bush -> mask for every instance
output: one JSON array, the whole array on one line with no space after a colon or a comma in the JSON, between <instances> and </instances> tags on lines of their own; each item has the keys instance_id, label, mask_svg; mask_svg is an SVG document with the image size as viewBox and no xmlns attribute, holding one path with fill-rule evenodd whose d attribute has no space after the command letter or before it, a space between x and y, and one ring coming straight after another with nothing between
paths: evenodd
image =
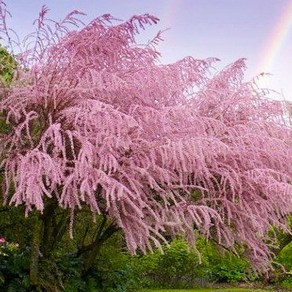
<instances>
[{"instance_id":1,"label":"bush","mask_svg":"<svg viewBox=\"0 0 292 292\"><path fill-rule=\"evenodd\" d=\"M280 286L290 291L292 291L292 279L291 275L288 277L280 283Z\"/></svg>"},{"instance_id":2,"label":"bush","mask_svg":"<svg viewBox=\"0 0 292 292\"><path fill-rule=\"evenodd\" d=\"M58 264L61 268L62 272L64 285L64 291L72 292L87 291L96 292L94 291L103 292L123 292L135 289L135 283L134 274L131 267L130 262L131 261L130 256L120 251L114 245L108 245L103 248L97 259L95 266L90 271L86 277L81 276L82 262L74 255L69 255L62 258Z\"/></svg>"},{"instance_id":3,"label":"bush","mask_svg":"<svg viewBox=\"0 0 292 292\"><path fill-rule=\"evenodd\" d=\"M136 291L142 288L188 288L198 286L210 281L223 282L238 282L246 279L246 271L249 266L247 262L233 255L229 252L223 254L211 243L199 238L197 245L202 257L202 263L200 263L198 255L184 240L178 239L172 241L168 247L164 246L164 254L157 250L152 254L143 255L132 257L121 250L122 245L119 238L115 238L102 248L95 265L86 278L81 275L82 267L82 260L73 253L56 255L49 261L40 261L40 276L42 287L56 289L60 291L77 292L82 291L115 292ZM29 250L21 251L16 244L4 242L0 246L0 291L32 291L29 282ZM283 285L289 285L290 281L284 280Z\"/></svg>"},{"instance_id":4,"label":"bush","mask_svg":"<svg viewBox=\"0 0 292 292\"><path fill-rule=\"evenodd\" d=\"M289 242L291 243L284 247L283 249L278 255L276 260L285 267L287 271L291 271L292 273L292 242Z\"/></svg>"},{"instance_id":5,"label":"bush","mask_svg":"<svg viewBox=\"0 0 292 292\"><path fill-rule=\"evenodd\" d=\"M216 246L210 242L206 242L203 238L199 238L197 242L197 247L200 252L203 261L200 264L198 255L194 249L190 248L186 242L180 239L173 240L169 247L164 247L164 255L157 251L152 254L148 254L144 256L137 257L132 260L138 281L139 285L144 288L188 288L198 286L204 286L211 282L228 282L233 283L248 280L254 280L255 276L251 272L250 266L247 261L236 256L229 252L222 252Z\"/></svg>"},{"instance_id":6,"label":"bush","mask_svg":"<svg viewBox=\"0 0 292 292\"><path fill-rule=\"evenodd\" d=\"M141 257L137 257L133 262L135 262L135 270L138 275L137 276L140 285L145 288L153 287L160 288L185 288L195 286L200 278L205 276L207 267L204 259L201 265L199 261L198 254L191 248L190 248L186 242L180 239L176 239L167 247L164 248L164 253L162 254L158 251Z\"/></svg>"},{"instance_id":7,"label":"bush","mask_svg":"<svg viewBox=\"0 0 292 292\"><path fill-rule=\"evenodd\" d=\"M217 258L216 263L215 263L214 259L210 259L212 260L210 261L214 263L214 265L212 265L211 274L212 279L217 282L231 283L242 282L240 281L245 281L247 277L246 274L246 269L248 265L245 261L235 256L228 254L227 255Z\"/></svg>"},{"instance_id":8,"label":"bush","mask_svg":"<svg viewBox=\"0 0 292 292\"><path fill-rule=\"evenodd\" d=\"M29 274L29 250L20 251L18 244L6 242L5 238L1 238L0 249L0 285L1 291L20 291L18 292L26 291L30 291Z\"/></svg>"},{"instance_id":9,"label":"bush","mask_svg":"<svg viewBox=\"0 0 292 292\"><path fill-rule=\"evenodd\" d=\"M102 248L101 252L97 260L96 265L94 270L93 279L98 280L98 285L99 291L110 292L124 292L132 290L136 291L136 281L135 276L131 262L131 257L126 253L122 251L113 244L108 244Z\"/></svg>"},{"instance_id":10,"label":"bush","mask_svg":"<svg viewBox=\"0 0 292 292\"><path fill-rule=\"evenodd\" d=\"M292 291L292 242L289 243L291 244L286 245L281 251L278 255L275 260L275 262L279 264L275 265L275 269L272 273L273 279L272 277L273 282L280 283L280 287L281 286L287 289L291 289ZM283 266L286 272L286 274L283 270Z\"/></svg>"},{"instance_id":11,"label":"bush","mask_svg":"<svg viewBox=\"0 0 292 292\"><path fill-rule=\"evenodd\" d=\"M206 247L205 254L205 258L206 256L208 260L209 270L209 276L211 280L215 282L226 283L235 283L244 281L249 280L255 280L255 276L251 269L250 265L246 259L240 257L240 251L238 256L234 254L229 251L223 250L214 244L210 242Z\"/></svg>"}]
</instances>

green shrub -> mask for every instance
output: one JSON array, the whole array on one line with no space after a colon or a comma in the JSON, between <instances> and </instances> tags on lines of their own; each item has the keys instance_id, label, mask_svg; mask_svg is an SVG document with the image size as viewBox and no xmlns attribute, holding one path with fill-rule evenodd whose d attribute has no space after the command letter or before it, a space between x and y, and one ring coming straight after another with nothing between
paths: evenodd
<instances>
[{"instance_id":1,"label":"green shrub","mask_svg":"<svg viewBox=\"0 0 292 292\"><path fill-rule=\"evenodd\" d=\"M255 280L255 275L253 274L248 261L241 257L234 254L229 251L221 250L214 244L208 242L208 246L206 250L205 256L207 257L209 266L209 275L213 282L231 283L235 283L244 281L249 280Z\"/></svg>"},{"instance_id":2,"label":"green shrub","mask_svg":"<svg viewBox=\"0 0 292 292\"><path fill-rule=\"evenodd\" d=\"M155 251L154 254L148 254L142 257L138 257L134 260L135 270L138 276L140 286L147 288L151 287L164 288L185 288L195 286L199 278L205 277L207 267L204 259L201 265L199 261L198 254L191 248L188 245L184 240L176 239L170 243L169 247L164 247L164 252L162 255L159 251Z\"/></svg>"},{"instance_id":3,"label":"green shrub","mask_svg":"<svg viewBox=\"0 0 292 292\"><path fill-rule=\"evenodd\" d=\"M221 282L234 283L244 281L246 278L246 273L247 263L243 260L234 256L228 254L224 256L223 256L216 261L213 266L211 270L211 274L214 281ZM212 261L213 263L213 258Z\"/></svg>"},{"instance_id":4,"label":"green shrub","mask_svg":"<svg viewBox=\"0 0 292 292\"><path fill-rule=\"evenodd\" d=\"M7 50L4 48L0 46L0 83L10 84L13 78L14 72L14 70L17 66L17 64L13 56L9 54Z\"/></svg>"},{"instance_id":5,"label":"green shrub","mask_svg":"<svg viewBox=\"0 0 292 292\"><path fill-rule=\"evenodd\" d=\"M109 246L104 248L99 256L93 269L92 268L86 277L81 275L82 265L82 261L74 256L74 255L63 257L58 265L61 267L64 285L64 290L70 292L88 291L95 292L95 291L102 292L123 292L131 290L134 283L133 274L131 269L129 256L119 251L112 246Z\"/></svg>"},{"instance_id":6,"label":"green shrub","mask_svg":"<svg viewBox=\"0 0 292 292\"><path fill-rule=\"evenodd\" d=\"M281 286L285 288L290 289L292 290L292 242L289 243L291 244L286 245L277 256L275 260L276 263L279 263L273 267L276 269L272 271L272 281L276 283L280 283ZM284 267L286 271L286 273L284 273L283 268Z\"/></svg>"},{"instance_id":7,"label":"green shrub","mask_svg":"<svg viewBox=\"0 0 292 292\"><path fill-rule=\"evenodd\" d=\"M152 254L148 254L144 256L137 257L132 260L138 281L139 285L144 288L187 288L197 286L204 286L211 282L228 282L233 283L248 280L254 280L255 276L251 272L250 266L247 261L236 256L229 252L221 252L216 245L201 238L197 239L197 247L200 252L202 260L200 264L198 255L194 249L190 248L185 241L178 239L171 242L169 246L164 248L164 255L157 251Z\"/></svg>"},{"instance_id":8,"label":"green shrub","mask_svg":"<svg viewBox=\"0 0 292 292\"><path fill-rule=\"evenodd\" d=\"M292 291L292 277L290 276L288 277L280 283L280 286L290 291Z\"/></svg>"},{"instance_id":9,"label":"green shrub","mask_svg":"<svg viewBox=\"0 0 292 292\"><path fill-rule=\"evenodd\" d=\"M226 282L238 282L246 279L246 271L249 267L247 262L233 255L229 252L223 254L211 243L199 238L197 245L202 257L202 263L199 262L198 254L184 241L180 239L173 240L168 247L164 247L163 255L157 250L152 254L143 255L132 257L121 251L121 243L116 238L103 247L96 261L95 266L86 277L82 277L82 260L73 253L56 255L50 260L40 262L40 277L42 287L73 292L85 291L114 292L136 291L140 288L186 288L203 285L205 281ZM22 250L14 243L1 243L0 248L0 291L30 291L29 276L29 250ZM287 280L282 283L287 286L290 282Z\"/></svg>"},{"instance_id":10,"label":"green shrub","mask_svg":"<svg viewBox=\"0 0 292 292\"><path fill-rule=\"evenodd\" d=\"M277 257L277 262L278 262L284 266L287 270L292 272L292 242L289 243L291 244L289 244L281 251Z\"/></svg>"},{"instance_id":11,"label":"green shrub","mask_svg":"<svg viewBox=\"0 0 292 292\"><path fill-rule=\"evenodd\" d=\"M101 252L97 260L94 272L93 278L98 284L97 286L99 290L97 291L112 292L122 292L129 291L134 289L136 292L136 286L135 275L132 268L131 263L131 257L127 253L123 252L117 247L113 244L108 244L102 248Z\"/></svg>"},{"instance_id":12,"label":"green shrub","mask_svg":"<svg viewBox=\"0 0 292 292\"><path fill-rule=\"evenodd\" d=\"M25 291L30 291L29 274L29 250L20 251L18 244L6 242L0 245L0 291L18 291L20 292Z\"/></svg>"}]
</instances>

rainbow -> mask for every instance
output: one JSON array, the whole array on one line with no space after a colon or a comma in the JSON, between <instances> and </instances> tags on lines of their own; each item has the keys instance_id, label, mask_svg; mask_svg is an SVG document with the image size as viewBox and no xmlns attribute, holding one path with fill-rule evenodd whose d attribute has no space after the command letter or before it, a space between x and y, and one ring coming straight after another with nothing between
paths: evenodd
<instances>
[{"instance_id":1,"label":"rainbow","mask_svg":"<svg viewBox=\"0 0 292 292\"><path fill-rule=\"evenodd\" d=\"M292 26L292 1L288 1L291 2L286 6L278 21L262 51L261 50L260 62L256 68L255 76L262 72L266 73L270 73L276 60L285 41Z\"/></svg>"}]
</instances>

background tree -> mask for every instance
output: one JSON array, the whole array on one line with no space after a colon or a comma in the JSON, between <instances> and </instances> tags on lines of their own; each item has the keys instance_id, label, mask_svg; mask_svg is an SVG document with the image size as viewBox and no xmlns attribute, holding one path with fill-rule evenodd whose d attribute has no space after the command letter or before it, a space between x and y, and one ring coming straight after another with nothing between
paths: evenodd
<instances>
[{"instance_id":1,"label":"background tree","mask_svg":"<svg viewBox=\"0 0 292 292\"><path fill-rule=\"evenodd\" d=\"M99 224L91 243L84 243L78 252L84 263L83 274L87 273L92 266L102 243L119 229L123 231L128 250L134 254L138 248L144 252L160 246L170 236L181 233L190 242L195 243L195 230L226 248L236 250L237 245L246 245L247 255L256 270L263 271L267 268L271 256L266 235L270 225L287 230L286 217L292 210L291 181L291 127L286 121L284 104L267 99L264 92L255 89L253 82L243 82L244 59L240 59L212 77L210 71L216 59L197 60L188 57L173 64L161 65L155 46L160 39L160 33L144 47L136 44L135 35L146 26L158 22L157 18L148 14L134 17L121 24L109 15L99 17L80 29L70 29L70 24L79 25L77 12L70 13L62 22L50 27L46 19L47 8L43 8L36 23L37 32L29 36L35 41L16 60L25 69L13 81L0 103L0 109L12 131L1 136L1 164L5 173L5 185L4 204L24 205L26 215L32 212L34 222L31 265L31 281L37 285L39 253L46 255L47 243L64 236L68 223L72 234L76 214L88 208Z\"/></svg>"},{"instance_id":2,"label":"background tree","mask_svg":"<svg viewBox=\"0 0 292 292\"><path fill-rule=\"evenodd\" d=\"M4 82L4 88L6 84L11 82L13 77L14 70L16 69L16 64L15 60L4 48L0 47L0 78L2 85Z\"/></svg>"}]
</instances>

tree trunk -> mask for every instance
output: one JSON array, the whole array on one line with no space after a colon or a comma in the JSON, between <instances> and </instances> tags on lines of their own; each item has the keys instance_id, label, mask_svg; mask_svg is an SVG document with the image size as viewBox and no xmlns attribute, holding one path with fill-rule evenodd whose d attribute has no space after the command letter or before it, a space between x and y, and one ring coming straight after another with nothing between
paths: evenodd
<instances>
[{"instance_id":1,"label":"tree trunk","mask_svg":"<svg viewBox=\"0 0 292 292\"><path fill-rule=\"evenodd\" d=\"M36 288L39 284L39 264L40 250L40 246L42 234L42 222L39 218L38 214L36 214L34 220L33 232L32 239L31 249L30 270L30 279L31 285L35 286Z\"/></svg>"},{"instance_id":2,"label":"tree trunk","mask_svg":"<svg viewBox=\"0 0 292 292\"><path fill-rule=\"evenodd\" d=\"M96 242L93 246L91 250L90 251L86 253L86 257L84 257L84 261L82 274L83 276L87 275L90 270L93 266L96 259L100 251L102 244L101 242Z\"/></svg>"},{"instance_id":3,"label":"tree trunk","mask_svg":"<svg viewBox=\"0 0 292 292\"><path fill-rule=\"evenodd\" d=\"M43 224L42 250L42 254L46 259L52 255L52 251L55 250L58 244L63 237L66 231L69 221L69 216L67 210L63 210L62 214L57 215L57 211L58 204L50 204L44 212L44 213L41 217Z\"/></svg>"},{"instance_id":4,"label":"tree trunk","mask_svg":"<svg viewBox=\"0 0 292 292\"><path fill-rule=\"evenodd\" d=\"M102 222L98 229L96 236L94 240L90 245L83 247L83 250L80 250L77 254L83 258L83 267L82 276L86 276L90 270L94 265L94 264L103 244L115 233L120 229L113 223L112 223L104 229L107 220L105 216Z\"/></svg>"}]
</instances>

